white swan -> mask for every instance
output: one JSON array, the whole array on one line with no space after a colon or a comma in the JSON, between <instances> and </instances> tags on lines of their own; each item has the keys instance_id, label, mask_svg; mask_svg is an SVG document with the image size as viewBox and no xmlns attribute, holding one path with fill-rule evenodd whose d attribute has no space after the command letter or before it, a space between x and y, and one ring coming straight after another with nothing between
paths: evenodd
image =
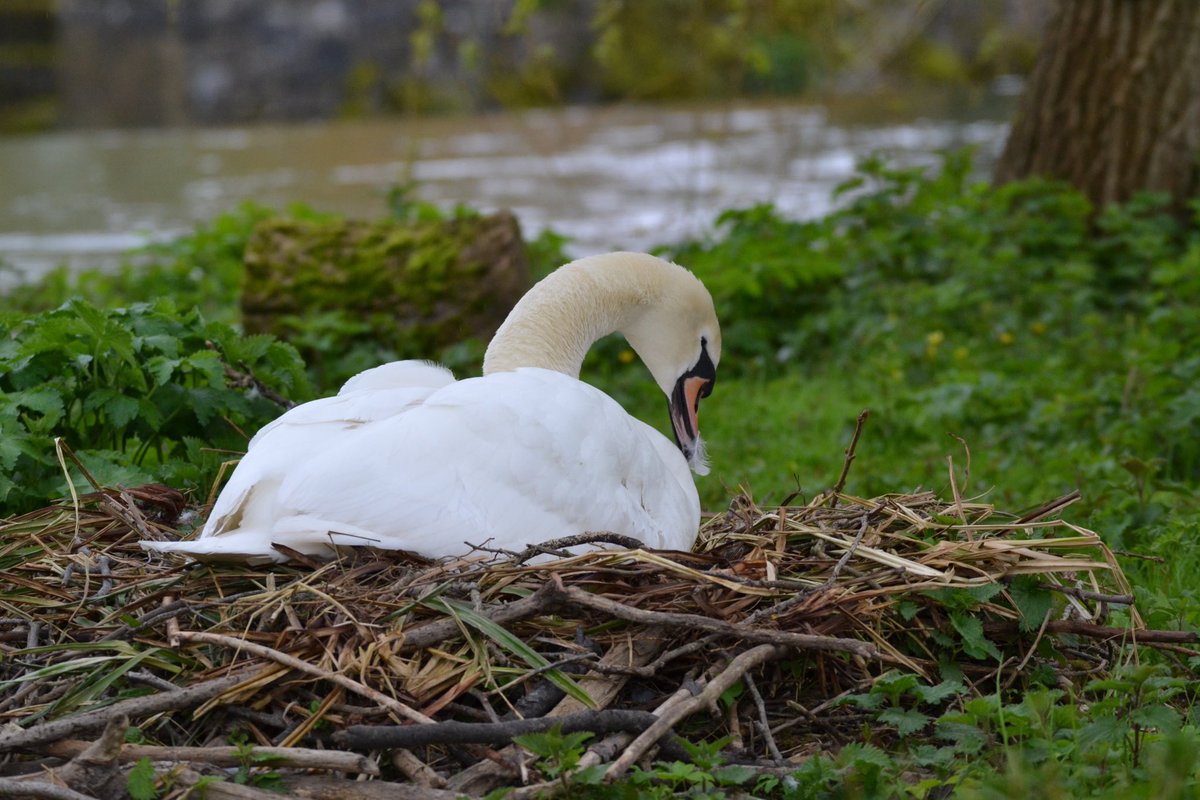
<instances>
[{"instance_id":1,"label":"white swan","mask_svg":"<svg viewBox=\"0 0 1200 800\"><path fill-rule=\"evenodd\" d=\"M699 401L711 391L722 346L711 297L699 280L681 267L642 253L613 253L580 259L559 269L531 289L514 308L487 348L483 377L456 381L447 369L422 361L388 363L351 378L336 395L297 406L259 431L219 497L199 538L188 542L141 542L149 550L184 553L202 560L285 561L274 542L312 556L329 557L337 545L363 545L411 551L429 557L465 555L473 544L518 551L530 543L590 531L611 531L635 537L654 548L690 550L699 528L699 500L689 469L707 473L697 419ZM584 355L595 340L616 330L623 333L666 395L677 445L627 413L607 395L577 378Z\"/></svg>"}]
</instances>

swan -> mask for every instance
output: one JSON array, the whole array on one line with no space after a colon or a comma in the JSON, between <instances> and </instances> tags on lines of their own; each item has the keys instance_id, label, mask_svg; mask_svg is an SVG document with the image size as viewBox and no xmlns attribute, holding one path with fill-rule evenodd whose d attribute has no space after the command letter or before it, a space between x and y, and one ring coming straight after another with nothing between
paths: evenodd
<instances>
[{"instance_id":1,"label":"swan","mask_svg":"<svg viewBox=\"0 0 1200 800\"><path fill-rule=\"evenodd\" d=\"M361 545L410 551L431 558L463 556L476 544L517 551L534 542L591 531L611 531L637 538L651 548L690 550L699 529L700 506L691 472L707 475L707 463L697 423L699 402L713 390L721 349L721 334L711 297L699 279L682 267L645 253L618 252L581 258L555 270L526 293L499 328L486 351L482 377L456 381L448 369L423 361L398 361L370 369L348 380L336 395L299 405L259 430L220 495L199 537L189 541L141 541L146 550L187 554L196 559L261 563L288 560L276 543L309 556L332 557L336 546ZM583 358L597 338L621 331L666 396L674 442L632 416L608 395L578 379Z\"/></svg>"}]
</instances>

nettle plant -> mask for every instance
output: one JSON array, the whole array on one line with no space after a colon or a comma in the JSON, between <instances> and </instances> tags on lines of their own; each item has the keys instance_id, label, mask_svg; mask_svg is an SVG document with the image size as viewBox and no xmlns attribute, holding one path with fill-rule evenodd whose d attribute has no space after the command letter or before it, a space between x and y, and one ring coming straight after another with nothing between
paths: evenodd
<instances>
[{"instance_id":1,"label":"nettle plant","mask_svg":"<svg viewBox=\"0 0 1200 800\"><path fill-rule=\"evenodd\" d=\"M84 301L74 299L56 309L13 322L0 321L0 514L18 513L64 496L68 492L58 439L70 448L100 484L125 486L157 480L179 488L208 488L222 463L244 451L248 435L283 411L280 404L264 395L271 392L302 401L310 394L302 362L295 349L268 336L244 336L228 325L208 322L195 310L181 312L167 299L120 309L99 309ZM87 488L81 476L72 475L81 488Z\"/></svg>"}]
</instances>

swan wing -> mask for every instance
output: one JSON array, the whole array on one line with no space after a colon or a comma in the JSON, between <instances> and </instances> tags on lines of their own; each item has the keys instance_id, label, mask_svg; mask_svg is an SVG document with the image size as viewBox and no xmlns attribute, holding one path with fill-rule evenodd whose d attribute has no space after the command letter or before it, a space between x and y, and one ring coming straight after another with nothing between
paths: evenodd
<instances>
[{"instance_id":1,"label":"swan wing","mask_svg":"<svg viewBox=\"0 0 1200 800\"><path fill-rule=\"evenodd\" d=\"M275 530L284 539L308 529L351 532L351 540L367 533L375 546L412 550L429 556L460 555L474 543L514 551L541 540L588 531L608 530L640 538L652 547L691 548L699 523L699 501L682 455L662 435L632 417L599 390L561 374L541 369L527 369L459 382L432 395L418 409L351 432L323 458L290 474L280 488L280 504L292 512L279 518Z\"/></svg>"},{"instance_id":2,"label":"swan wing","mask_svg":"<svg viewBox=\"0 0 1200 800\"><path fill-rule=\"evenodd\" d=\"M279 436L264 437L241 464L248 465L260 450L270 453L270 462L247 477L248 486L233 511L193 542L172 543L170 549L210 558L284 559L270 546L274 541L313 555L329 554L331 545L364 545L412 551L431 557L465 554L474 544L511 551L551 538L591 531L611 531L639 538L654 548L690 549L699 526L699 501L683 455L663 435L627 414L616 402L595 388L560 373L539 369L523 369L450 384L430 393L404 411L324 435L306 435L307 451L274 448Z\"/></svg>"}]
</instances>

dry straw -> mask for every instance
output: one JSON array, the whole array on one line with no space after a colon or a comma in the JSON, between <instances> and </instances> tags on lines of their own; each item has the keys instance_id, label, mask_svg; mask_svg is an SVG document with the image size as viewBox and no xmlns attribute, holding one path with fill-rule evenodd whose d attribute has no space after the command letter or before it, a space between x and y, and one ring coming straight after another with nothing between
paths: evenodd
<instances>
[{"instance_id":1,"label":"dry straw","mask_svg":"<svg viewBox=\"0 0 1200 800\"><path fill-rule=\"evenodd\" d=\"M444 565L401 554L348 549L334 562L258 568L152 560L136 545L141 538L174 538L184 498L168 488L148 487L95 493L0 523L0 744L10 776L31 758L76 756L107 726L136 725L143 744L107 753L113 770L144 757L174 765L182 784L233 760L229 737L290 752L263 751L273 764L288 766L293 790L305 782L298 768L341 774L363 773L475 793L504 782L534 781L510 737L558 723L596 734L585 764L606 762L612 778L652 751L679 756L678 739L733 735L743 749L729 754L765 769L850 740L867 717L835 699L866 688L888 670L908 670L935 684L947 653L957 660L968 692L1012 685L1036 668L1072 683L1136 656L1135 641L1180 650L1189 635L1143 629L1120 566L1099 537L1057 517L1073 495L1022 516L1000 514L991 505L921 492L866 499L832 491L805 503L762 507L743 495L705 523L695 553L608 548L530 566L529 558L565 543L511 555L487 551Z\"/></svg>"}]
</instances>

